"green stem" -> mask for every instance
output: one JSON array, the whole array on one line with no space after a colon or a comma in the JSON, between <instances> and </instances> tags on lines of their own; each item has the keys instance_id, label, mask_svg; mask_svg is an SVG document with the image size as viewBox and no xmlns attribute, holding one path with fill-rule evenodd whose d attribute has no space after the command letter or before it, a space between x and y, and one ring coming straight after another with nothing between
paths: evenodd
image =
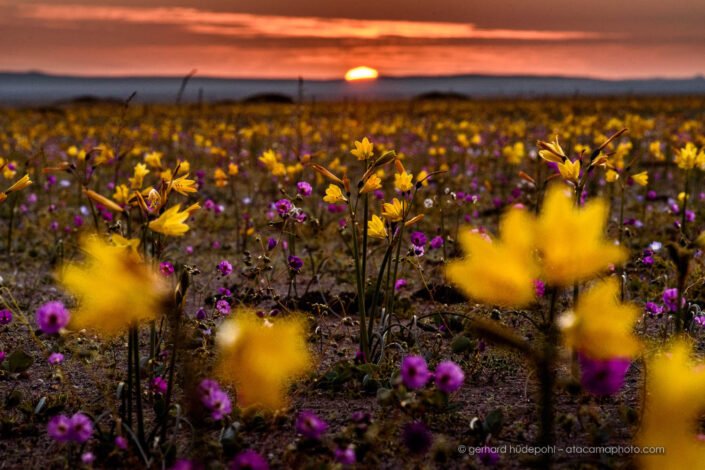
<instances>
[{"instance_id":1,"label":"green stem","mask_svg":"<svg viewBox=\"0 0 705 470\"><path fill-rule=\"evenodd\" d=\"M558 334L555 323L555 313L558 294L558 288L551 287L549 315L548 322L545 326L546 328L544 340L543 354L539 360L538 369L539 378L541 386L541 396L540 400L541 408L541 432L538 444L539 447L544 447L553 446L555 441L554 426L554 414L553 391L555 381L554 370L555 361L557 353L556 347L556 343L558 339ZM552 453L549 448L549 452L543 453L543 468L549 469L551 467Z\"/></svg>"},{"instance_id":2,"label":"green stem","mask_svg":"<svg viewBox=\"0 0 705 470\"><path fill-rule=\"evenodd\" d=\"M351 220L353 243L353 254L355 269L357 289L358 299L358 306L360 326L360 348L363 355L363 361L366 362L369 356L369 345L366 326L365 299L364 287L362 283L359 255L358 238L358 233L356 219L356 215L349 203L348 206Z\"/></svg>"}]
</instances>

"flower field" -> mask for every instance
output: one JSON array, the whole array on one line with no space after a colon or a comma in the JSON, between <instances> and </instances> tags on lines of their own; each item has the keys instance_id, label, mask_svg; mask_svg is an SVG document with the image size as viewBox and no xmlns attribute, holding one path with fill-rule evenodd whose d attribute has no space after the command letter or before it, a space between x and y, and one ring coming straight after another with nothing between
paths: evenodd
<instances>
[{"instance_id":1,"label":"flower field","mask_svg":"<svg viewBox=\"0 0 705 470\"><path fill-rule=\"evenodd\" d=\"M705 97L572 99L167 105L111 102L2 110L0 127L0 468L163 468L186 469L347 468L702 468L705 457L705 146Z\"/></svg>"}]
</instances>

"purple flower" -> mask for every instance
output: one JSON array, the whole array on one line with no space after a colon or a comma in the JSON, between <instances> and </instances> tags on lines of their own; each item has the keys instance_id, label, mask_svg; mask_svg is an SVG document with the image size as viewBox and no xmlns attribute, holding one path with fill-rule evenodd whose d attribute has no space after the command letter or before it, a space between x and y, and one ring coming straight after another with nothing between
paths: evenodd
<instances>
[{"instance_id":1,"label":"purple flower","mask_svg":"<svg viewBox=\"0 0 705 470\"><path fill-rule=\"evenodd\" d=\"M157 376L152 380L150 389L155 393L163 395L167 392L168 384L164 378Z\"/></svg>"},{"instance_id":2,"label":"purple flower","mask_svg":"<svg viewBox=\"0 0 705 470\"><path fill-rule=\"evenodd\" d=\"M424 247L428 241L426 236L423 232L419 231L415 231L411 233L410 238L412 244L418 247Z\"/></svg>"},{"instance_id":3,"label":"purple flower","mask_svg":"<svg viewBox=\"0 0 705 470\"><path fill-rule=\"evenodd\" d=\"M82 216L78 215L75 215L73 219L73 221L74 227L79 228L84 224L84 220Z\"/></svg>"},{"instance_id":4,"label":"purple flower","mask_svg":"<svg viewBox=\"0 0 705 470\"><path fill-rule=\"evenodd\" d=\"M295 273L298 273L303 266L304 264L303 260L296 256L292 255L287 258L289 269Z\"/></svg>"},{"instance_id":5,"label":"purple flower","mask_svg":"<svg viewBox=\"0 0 705 470\"><path fill-rule=\"evenodd\" d=\"M654 201L656 200L658 196L657 192L653 190L649 190L647 193L646 198L648 201Z\"/></svg>"},{"instance_id":6,"label":"purple flower","mask_svg":"<svg viewBox=\"0 0 705 470\"><path fill-rule=\"evenodd\" d=\"M89 417L81 413L76 413L71 417L70 424L71 422L70 435L72 440L78 443L83 443L90 439L93 433L93 423Z\"/></svg>"},{"instance_id":7,"label":"purple flower","mask_svg":"<svg viewBox=\"0 0 705 470\"><path fill-rule=\"evenodd\" d=\"M426 425L419 421L416 422L408 423L404 426L402 433L402 440L409 451L414 454L425 454L430 448L433 440L433 436L426 426Z\"/></svg>"},{"instance_id":8,"label":"purple flower","mask_svg":"<svg viewBox=\"0 0 705 470\"><path fill-rule=\"evenodd\" d=\"M287 217L293 208L293 204L287 199L281 199L275 203L276 210L280 217L284 218Z\"/></svg>"},{"instance_id":9,"label":"purple flower","mask_svg":"<svg viewBox=\"0 0 705 470\"><path fill-rule=\"evenodd\" d=\"M403 384L410 389L418 389L424 387L430 378L430 373L426 361L422 356L416 355L405 356L402 362L401 369L401 373Z\"/></svg>"},{"instance_id":10,"label":"purple flower","mask_svg":"<svg viewBox=\"0 0 705 470\"><path fill-rule=\"evenodd\" d=\"M435 374L435 383L439 390L445 393L451 393L457 391L463 384L465 376L462 368L452 361L443 361L436 367Z\"/></svg>"},{"instance_id":11,"label":"purple flower","mask_svg":"<svg viewBox=\"0 0 705 470\"><path fill-rule=\"evenodd\" d=\"M217 301L216 306L216 310L222 315L229 315L231 310L231 307L227 300L222 299Z\"/></svg>"},{"instance_id":12,"label":"purple flower","mask_svg":"<svg viewBox=\"0 0 705 470\"><path fill-rule=\"evenodd\" d=\"M202 307L200 308L199 308L195 315L197 320L204 320L207 316L206 310Z\"/></svg>"},{"instance_id":13,"label":"purple flower","mask_svg":"<svg viewBox=\"0 0 705 470\"><path fill-rule=\"evenodd\" d=\"M311 195L312 193L312 187L308 182L302 181L297 183L297 192L302 196L306 197Z\"/></svg>"},{"instance_id":14,"label":"purple flower","mask_svg":"<svg viewBox=\"0 0 705 470\"><path fill-rule=\"evenodd\" d=\"M190 246L186 246L184 250L186 254L191 255L189 254L193 254L194 250L192 246L188 245Z\"/></svg>"},{"instance_id":15,"label":"purple flower","mask_svg":"<svg viewBox=\"0 0 705 470\"><path fill-rule=\"evenodd\" d=\"M315 414L313 412L304 410L299 413L295 423L295 428L297 432L305 437L305 438L313 440L318 440L323 433L327 430L328 426L326 422L321 419Z\"/></svg>"},{"instance_id":16,"label":"purple flower","mask_svg":"<svg viewBox=\"0 0 705 470\"><path fill-rule=\"evenodd\" d=\"M274 249L277 245L278 243L276 239L272 237L270 237L267 242L267 250L270 251Z\"/></svg>"},{"instance_id":17,"label":"purple flower","mask_svg":"<svg viewBox=\"0 0 705 470\"><path fill-rule=\"evenodd\" d=\"M442 248L444 244L444 240L442 236L436 236L431 239L430 243L430 247L433 251L434 250Z\"/></svg>"},{"instance_id":18,"label":"purple flower","mask_svg":"<svg viewBox=\"0 0 705 470\"><path fill-rule=\"evenodd\" d=\"M223 276L227 276L232 273L233 269L233 266L227 260L223 260L217 265L217 269L221 274Z\"/></svg>"},{"instance_id":19,"label":"purple flower","mask_svg":"<svg viewBox=\"0 0 705 470\"><path fill-rule=\"evenodd\" d=\"M174 463L169 470L196 470L202 468L190 460L184 459L177 459Z\"/></svg>"},{"instance_id":20,"label":"purple flower","mask_svg":"<svg viewBox=\"0 0 705 470\"><path fill-rule=\"evenodd\" d=\"M89 465L93 463L95 459L95 455L91 452L90 451L83 453L81 456L81 462L86 465Z\"/></svg>"},{"instance_id":21,"label":"purple flower","mask_svg":"<svg viewBox=\"0 0 705 470\"><path fill-rule=\"evenodd\" d=\"M491 447L487 446L483 446L476 455L480 463L487 466L495 466L499 461L500 457Z\"/></svg>"},{"instance_id":22,"label":"purple flower","mask_svg":"<svg viewBox=\"0 0 705 470\"><path fill-rule=\"evenodd\" d=\"M631 360L627 358L613 358L605 360L594 360L580 353L578 357L581 370L581 385L590 393L601 396L606 395L611 395L617 392L623 385L625 376L631 364Z\"/></svg>"},{"instance_id":23,"label":"purple flower","mask_svg":"<svg viewBox=\"0 0 705 470\"><path fill-rule=\"evenodd\" d=\"M647 255L642 258L642 264L649 266L653 265L654 261L653 257L651 255Z\"/></svg>"},{"instance_id":24,"label":"purple flower","mask_svg":"<svg viewBox=\"0 0 705 470\"><path fill-rule=\"evenodd\" d=\"M160 271L163 276L168 277L174 274L174 266L169 262L165 261L165 262L160 263Z\"/></svg>"},{"instance_id":25,"label":"purple flower","mask_svg":"<svg viewBox=\"0 0 705 470\"><path fill-rule=\"evenodd\" d=\"M56 365L61 364L64 360L64 355L60 353L56 352L51 354L48 358L48 362L52 365Z\"/></svg>"},{"instance_id":26,"label":"purple flower","mask_svg":"<svg viewBox=\"0 0 705 470\"><path fill-rule=\"evenodd\" d=\"M126 438L122 436L116 436L114 442L116 446L117 447L122 450L126 450L128 446L128 442Z\"/></svg>"},{"instance_id":27,"label":"purple flower","mask_svg":"<svg viewBox=\"0 0 705 470\"><path fill-rule=\"evenodd\" d=\"M57 415L50 420L47 427L47 432L50 437L56 441L61 442L68 442L71 438L71 419L64 415Z\"/></svg>"},{"instance_id":28,"label":"purple flower","mask_svg":"<svg viewBox=\"0 0 705 470\"><path fill-rule=\"evenodd\" d=\"M39 327L45 334L53 334L57 333L69 323L70 317L70 313L60 301L51 301L40 306L36 313L36 320Z\"/></svg>"},{"instance_id":29,"label":"purple flower","mask_svg":"<svg viewBox=\"0 0 705 470\"><path fill-rule=\"evenodd\" d=\"M230 470L268 470L269 468L268 461L257 452L251 449L248 449L237 454L230 465Z\"/></svg>"},{"instance_id":30,"label":"purple flower","mask_svg":"<svg viewBox=\"0 0 705 470\"><path fill-rule=\"evenodd\" d=\"M1 310L0 311L0 325L5 325L11 323L11 322L13 318L12 312L8 309L3 309Z\"/></svg>"},{"instance_id":31,"label":"purple flower","mask_svg":"<svg viewBox=\"0 0 705 470\"><path fill-rule=\"evenodd\" d=\"M535 293L536 297L543 297L545 294L545 283L539 279L535 279L534 281L534 285Z\"/></svg>"},{"instance_id":32,"label":"purple flower","mask_svg":"<svg viewBox=\"0 0 705 470\"><path fill-rule=\"evenodd\" d=\"M345 466L355 464L356 458L354 447L351 445L345 448L336 448L334 452L334 457L335 461Z\"/></svg>"},{"instance_id":33,"label":"purple flower","mask_svg":"<svg viewBox=\"0 0 705 470\"><path fill-rule=\"evenodd\" d=\"M678 288L670 288L665 290L664 290L662 298L665 305L667 309L671 312L678 312ZM686 302L685 298L681 298L681 306L684 306Z\"/></svg>"},{"instance_id":34,"label":"purple flower","mask_svg":"<svg viewBox=\"0 0 705 470\"><path fill-rule=\"evenodd\" d=\"M5 351L0 351L0 364L5 361L6 355L7 355Z\"/></svg>"},{"instance_id":35,"label":"purple flower","mask_svg":"<svg viewBox=\"0 0 705 470\"><path fill-rule=\"evenodd\" d=\"M655 316L659 317L663 314L664 310L663 306L660 305L654 302L646 302L644 307L647 314L651 316Z\"/></svg>"},{"instance_id":36,"label":"purple flower","mask_svg":"<svg viewBox=\"0 0 705 470\"><path fill-rule=\"evenodd\" d=\"M407 282L405 279L401 278L395 282L394 288L396 292L407 286Z\"/></svg>"},{"instance_id":37,"label":"purple flower","mask_svg":"<svg viewBox=\"0 0 705 470\"><path fill-rule=\"evenodd\" d=\"M211 413L212 418L215 420L219 420L232 411L232 406L229 397L225 392L221 390L219 385L216 381L209 379L203 379L199 385L199 392L201 396L201 402Z\"/></svg>"}]
</instances>

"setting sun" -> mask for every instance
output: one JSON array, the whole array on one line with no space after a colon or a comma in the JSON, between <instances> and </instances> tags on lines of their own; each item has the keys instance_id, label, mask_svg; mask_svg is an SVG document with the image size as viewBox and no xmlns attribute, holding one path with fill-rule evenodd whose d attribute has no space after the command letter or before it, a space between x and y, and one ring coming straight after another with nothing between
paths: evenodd
<instances>
[{"instance_id":1,"label":"setting sun","mask_svg":"<svg viewBox=\"0 0 705 470\"><path fill-rule=\"evenodd\" d=\"M372 80L378 78L378 72L376 69L365 66L361 66L350 69L346 72L345 77L345 81L368 80Z\"/></svg>"}]
</instances>

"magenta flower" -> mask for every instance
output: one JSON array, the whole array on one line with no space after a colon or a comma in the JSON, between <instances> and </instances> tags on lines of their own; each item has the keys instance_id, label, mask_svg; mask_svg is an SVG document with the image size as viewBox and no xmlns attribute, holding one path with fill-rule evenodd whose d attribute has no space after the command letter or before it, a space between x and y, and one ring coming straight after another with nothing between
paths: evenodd
<instances>
[{"instance_id":1,"label":"magenta flower","mask_svg":"<svg viewBox=\"0 0 705 470\"><path fill-rule=\"evenodd\" d=\"M93 433L93 423L89 417L81 413L76 413L71 418L71 430L70 434L72 440L78 443L83 443L90 439Z\"/></svg>"},{"instance_id":2,"label":"magenta flower","mask_svg":"<svg viewBox=\"0 0 705 470\"><path fill-rule=\"evenodd\" d=\"M222 390L217 382L211 379L205 379L200 382L198 390L200 394L202 403L211 413L211 417L215 420L219 420L221 419L232 411L232 406L228 395Z\"/></svg>"},{"instance_id":3,"label":"magenta flower","mask_svg":"<svg viewBox=\"0 0 705 470\"><path fill-rule=\"evenodd\" d=\"M48 358L48 362L52 365L56 365L61 364L64 360L64 355L60 353L56 352L51 354Z\"/></svg>"},{"instance_id":4,"label":"magenta flower","mask_svg":"<svg viewBox=\"0 0 705 470\"><path fill-rule=\"evenodd\" d=\"M296 256L292 255L287 258L289 268L292 272L297 273L300 271L304 264L303 260L300 258Z\"/></svg>"},{"instance_id":5,"label":"magenta flower","mask_svg":"<svg viewBox=\"0 0 705 470\"><path fill-rule=\"evenodd\" d=\"M268 461L257 452L251 449L248 449L237 454L230 465L230 470L268 470L269 468Z\"/></svg>"},{"instance_id":6,"label":"magenta flower","mask_svg":"<svg viewBox=\"0 0 705 470\"><path fill-rule=\"evenodd\" d=\"M165 261L165 262L160 263L160 272L163 276L168 277L174 274L174 266L169 262Z\"/></svg>"},{"instance_id":7,"label":"magenta flower","mask_svg":"<svg viewBox=\"0 0 705 470\"><path fill-rule=\"evenodd\" d=\"M4 361L7 355L5 351L0 351L0 363L1 365Z\"/></svg>"},{"instance_id":8,"label":"magenta flower","mask_svg":"<svg viewBox=\"0 0 705 470\"><path fill-rule=\"evenodd\" d=\"M534 288L536 297L543 297L545 294L545 283L539 279L535 279L534 282Z\"/></svg>"},{"instance_id":9,"label":"magenta flower","mask_svg":"<svg viewBox=\"0 0 705 470\"><path fill-rule=\"evenodd\" d=\"M36 320L39 327L45 334L56 334L69 323L70 317L70 313L60 301L51 301L42 305L36 312Z\"/></svg>"},{"instance_id":10,"label":"magenta flower","mask_svg":"<svg viewBox=\"0 0 705 470\"><path fill-rule=\"evenodd\" d=\"M281 199L275 203L275 208L279 216L286 219L293 208L293 204L287 199Z\"/></svg>"},{"instance_id":11,"label":"magenta flower","mask_svg":"<svg viewBox=\"0 0 705 470\"><path fill-rule=\"evenodd\" d=\"M225 315L229 315L231 310L231 307L227 300L218 300L216 304L216 309L220 314Z\"/></svg>"},{"instance_id":12,"label":"magenta flower","mask_svg":"<svg viewBox=\"0 0 705 470\"><path fill-rule=\"evenodd\" d=\"M0 325L5 325L11 323L11 322L13 318L12 312L8 309L3 309L1 310L0 311Z\"/></svg>"},{"instance_id":13,"label":"magenta flower","mask_svg":"<svg viewBox=\"0 0 705 470\"><path fill-rule=\"evenodd\" d=\"M313 412L304 410L300 412L296 420L295 427L296 431L307 439L318 440L323 433L327 430L328 426L326 422L321 419L315 414Z\"/></svg>"},{"instance_id":14,"label":"magenta flower","mask_svg":"<svg viewBox=\"0 0 705 470\"><path fill-rule=\"evenodd\" d=\"M305 197L310 196L312 193L312 187L308 182L302 181L297 183L297 193Z\"/></svg>"},{"instance_id":15,"label":"magenta flower","mask_svg":"<svg viewBox=\"0 0 705 470\"><path fill-rule=\"evenodd\" d=\"M343 448L337 447L334 452L334 457L335 461L345 466L352 465L356 463L356 456L354 448L351 444L350 446Z\"/></svg>"},{"instance_id":16,"label":"magenta flower","mask_svg":"<svg viewBox=\"0 0 705 470\"><path fill-rule=\"evenodd\" d=\"M227 260L223 260L218 264L217 269L221 274L223 276L227 276L232 273L233 269L233 266Z\"/></svg>"},{"instance_id":17,"label":"magenta flower","mask_svg":"<svg viewBox=\"0 0 705 470\"><path fill-rule=\"evenodd\" d=\"M437 236L433 238L432 238L430 242L430 247L432 250L441 249L444 244L444 240L442 236Z\"/></svg>"},{"instance_id":18,"label":"magenta flower","mask_svg":"<svg viewBox=\"0 0 705 470\"><path fill-rule=\"evenodd\" d=\"M402 383L408 388L413 390L424 387L430 378L430 373L426 361L422 356L416 355L405 356L402 362L401 369Z\"/></svg>"},{"instance_id":19,"label":"magenta flower","mask_svg":"<svg viewBox=\"0 0 705 470\"><path fill-rule=\"evenodd\" d=\"M417 247L424 247L428 241L426 236L423 232L419 231L415 231L411 233L410 238L412 244Z\"/></svg>"},{"instance_id":20,"label":"magenta flower","mask_svg":"<svg viewBox=\"0 0 705 470\"><path fill-rule=\"evenodd\" d=\"M114 441L116 447L122 450L126 450L128 446L128 442L126 438L122 436L116 436L116 437Z\"/></svg>"},{"instance_id":21,"label":"magenta flower","mask_svg":"<svg viewBox=\"0 0 705 470\"><path fill-rule=\"evenodd\" d=\"M598 360L592 359L580 353L578 357L581 370L581 384L589 393L600 396L612 395L618 392L624 383L625 376L631 364L631 360L627 358L613 358L605 360Z\"/></svg>"},{"instance_id":22,"label":"magenta flower","mask_svg":"<svg viewBox=\"0 0 705 470\"><path fill-rule=\"evenodd\" d=\"M445 393L451 393L457 391L463 384L465 376L462 368L452 361L443 361L436 367L435 374L435 383L439 390Z\"/></svg>"},{"instance_id":23,"label":"magenta flower","mask_svg":"<svg viewBox=\"0 0 705 470\"><path fill-rule=\"evenodd\" d=\"M433 436L424 423L417 421L418 422L407 423L404 427L402 433L402 440L409 451L414 454L425 454L430 449L433 440Z\"/></svg>"},{"instance_id":24,"label":"magenta flower","mask_svg":"<svg viewBox=\"0 0 705 470\"><path fill-rule=\"evenodd\" d=\"M477 453L477 458L481 464L488 466L495 466L499 461L500 457L498 453L494 451L491 447L487 446L483 446Z\"/></svg>"},{"instance_id":25,"label":"magenta flower","mask_svg":"<svg viewBox=\"0 0 705 470\"><path fill-rule=\"evenodd\" d=\"M267 250L270 251L274 249L277 245L278 243L276 239L271 237L270 237L267 242Z\"/></svg>"},{"instance_id":26,"label":"magenta flower","mask_svg":"<svg viewBox=\"0 0 705 470\"><path fill-rule=\"evenodd\" d=\"M53 439L58 442L67 442L70 440L71 424L71 419L64 415L57 415L50 420L47 427L47 434Z\"/></svg>"},{"instance_id":27,"label":"magenta flower","mask_svg":"<svg viewBox=\"0 0 705 470\"><path fill-rule=\"evenodd\" d=\"M167 392L168 385L167 381L163 378L158 376L158 377L153 378L150 387L154 393L163 395Z\"/></svg>"},{"instance_id":28,"label":"magenta flower","mask_svg":"<svg viewBox=\"0 0 705 470\"><path fill-rule=\"evenodd\" d=\"M81 462L86 465L88 465L92 464L95 460L95 455L91 452L90 451L83 453L81 456Z\"/></svg>"},{"instance_id":29,"label":"magenta flower","mask_svg":"<svg viewBox=\"0 0 705 470\"><path fill-rule=\"evenodd\" d=\"M670 288L665 290L664 290L662 298L665 305L667 309L671 312L678 312L678 288ZM684 306L686 302L685 298L681 298L681 306Z\"/></svg>"}]
</instances>

